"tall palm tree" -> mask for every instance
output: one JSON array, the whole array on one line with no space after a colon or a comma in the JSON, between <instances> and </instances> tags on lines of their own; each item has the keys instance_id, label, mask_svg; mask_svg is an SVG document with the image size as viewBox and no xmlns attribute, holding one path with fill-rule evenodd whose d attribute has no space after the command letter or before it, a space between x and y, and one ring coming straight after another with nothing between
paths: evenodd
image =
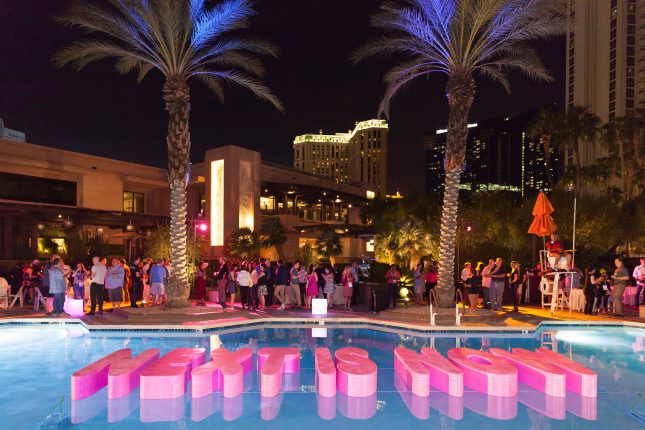
<instances>
[{"instance_id":1,"label":"tall palm tree","mask_svg":"<svg viewBox=\"0 0 645 430\"><path fill-rule=\"evenodd\" d=\"M372 56L392 55L401 60L384 76L387 86L379 111L388 116L392 97L410 82L434 72L447 74L446 95L450 109L445 156L445 186L440 239L440 267L438 289L438 302L441 307L454 306L454 269L459 183L464 163L468 130L468 116L476 93L475 74L497 81L509 92L510 86L508 75L509 70L517 70L535 80L552 81L551 77L540 61L535 51L526 45L529 41L564 34L568 27L560 0L402 0L401 4L385 3L372 18L372 25L382 30L385 34L355 50L352 59L356 62Z\"/></svg>"},{"instance_id":2,"label":"tall palm tree","mask_svg":"<svg viewBox=\"0 0 645 430\"><path fill-rule=\"evenodd\" d=\"M545 167L545 173L552 190L555 188L555 183L551 169L551 159L556 135L562 127L562 115L551 107L540 109L536 115L531 121L528 128L528 133L531 138L538 139L543 148Z\"/></svg>"},{"instance_id":3,"label":"tall palm tree","mask_svg":"<svg viewBox=\"0 0 645 430\"><path fill-rule=\"evenodd\" d=\"M63 23L83 30L89 36L71 44L57 53L54 59L58 66L71 65L77 72L89 63L105 59L116 60L116 71L122 74L136 73L138 83L153 69L162 73L165 79L162 92L169 118L167 131L168 171L171 205L171 255L172 276L168 290L168 306L177 307L186 306L189 289L187 274L186 189L189 174L190 135L189 126L190 91L188 82L192 77L200 81L222 101L224 84L234 84L244 87L282 111L282 104L261 81L263 66L256 54L275 56L277 50L265 41L241 35L240 31L248 26L248 20L255 13L249 0L222 0L211 6L212 2L204 0L85 0L73 3L67 14L59 20Z\"/></svg>"},{"instance_id":4,"label":"tall palm tree","mask_svg":"<svg viewBox=\"0 0 645 430\"><path fill-rule=\"evenodd\" d=\"M580 189L581 183L581 168L580 145L581 141L587 144L593 144L600 130L600 118L594 114L590 112L588 106L579 106L575 105L568 108L564 116L564 120L562 142L566 148L572 149L573 153L575 174L575 183L576 189Z\"/></svg>"}]
</instances>

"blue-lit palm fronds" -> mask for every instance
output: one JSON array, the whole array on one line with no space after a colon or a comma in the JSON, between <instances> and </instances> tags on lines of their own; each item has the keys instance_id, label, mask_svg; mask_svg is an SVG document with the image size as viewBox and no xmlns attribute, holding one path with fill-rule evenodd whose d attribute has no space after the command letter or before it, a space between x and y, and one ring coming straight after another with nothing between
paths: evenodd
<instances>
[{"instance_id":1,"label":"blue-lit palm fronds","mask_svg":"<svg viewBox=\"0 0 645 430\"><path fill-rule=\"evenodd\" d=\"M450 76L479 74L499 82L510 92L508 77L509 70L517 70L536 80L551 81L551 77L533 50L525 44L531 40L547 38L563 34L568 29L568 23L561 0L402 0L398 2L388 2L381 5L380 10L372 16L372 25L384 31L384 35L369 42L355 51L351 59L356 62L372 56L396 55L406 58L390 70L385 76L387 87L379 112L389 114L390 101L400 89L415 79L433 72L440 72Z\"/></svg>"},{"instance_id":2,"label":"blue-lit palm fronds","mask_svg":"<svg viewBox=\"0 0 645 430\"><path fill-rule=\"evenodd\" d=\"M218 98L223 99L223 83L232 83L243 87L282 110L282 104L262 81L264 69L258 55L277 56L277 50L266 41L242 35L240 31L244 29L255 12L249 0L224 0L209 8L204 0L78 0L73 2L67 14L59 20L65 24L82 29L91 36L71 44L56 54L54 60L58 66L71 65L78 71L91 62L106 59L114 59L116 69L120 74L136 73L139 83L152 69L157 69L167 77L186 79L194 77L202 81Z\"/></svg>"}]
</instances>

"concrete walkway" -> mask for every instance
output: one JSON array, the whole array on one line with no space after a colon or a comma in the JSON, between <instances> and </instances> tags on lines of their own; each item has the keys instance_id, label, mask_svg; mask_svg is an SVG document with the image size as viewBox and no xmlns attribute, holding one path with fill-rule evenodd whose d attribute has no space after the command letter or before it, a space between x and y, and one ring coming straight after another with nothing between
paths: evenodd
<instances>
[{"instance_id":1,"label":"concrete walkway","mask_svg":"<svg viewBox=\"0 0 645 430\"><path fill-rule=\"evenodd\" d=\"M262 319L266 320L301 319L321 319L317 316L313 316L310 311L298 308L282 310L271 308L264 311L250 311L243 309L238 304L234 309L228 308L224 310L219 306L210 303L205 307L192 307L184 309L168 309L161 307L149 307L134 309L126 307L112 311L111 305L107 302L104 308L105 313L101 315L85 316L78 318L88 325L107 326L127 326L131 325L144 326L162 325L167 326L203 326L237 321ZM632 322L645 323L645 319L634 316L619 318L601 315L596 316L586 315L581 312L556 312L556 316L551 316L549 311L533 306L521 307L519 312L511 312L510 305L502 312L489 312L485 315L471 315L467 312L462 318L460 329L504 328L519 328L534 329L543 321L600 323L605 322ZM407 309L400 307L375 314L364 311L345 311L337 309L331 309L325 319L357 319L379 322L389 321L397 325L404 324L414 327L430 328L428 307L410 305ZM41 312L35 312L30 308L0 309L0 320L11 318L52 318ZM444 319L442 326L454 326L454 319ZM71 317L59 317L60 321Z\"/></svg>"}]
</instances>

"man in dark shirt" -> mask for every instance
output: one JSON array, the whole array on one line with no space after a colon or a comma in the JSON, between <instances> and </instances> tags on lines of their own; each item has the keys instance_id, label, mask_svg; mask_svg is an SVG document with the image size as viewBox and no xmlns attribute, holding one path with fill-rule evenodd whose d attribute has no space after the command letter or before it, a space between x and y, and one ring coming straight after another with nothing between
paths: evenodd
<instances>
[{"instance_id":1,"label":"man in dark shirt","mask_svg":"<svg viewBox=\"0 0 645 430\"><path fill-rule=\"evenodd\" d=\"M491 303L493 310L502 310L502 305L505 282L507 275L506 269L501 258L497 258L494 267L490 270L491 282L490 293Z\"/></svg>"},{"instance_id":2,"label":"man in dark shirt","mask_svg":"<svg viewBox=\"0 0 645 430\"><path fill-rule=\"evenodd\" d=\"M290 272L283 260L279 260L277 266L275 280L275 297L280 303L280 309L285 309L286 302L285 291L286 293L286 288L290 283Z\"/></svg>"},{"instance_id":3,"label":"man in dark shirt","mask_svg":"<svg viewBox=\"0 0 645 430\"><path fill-rule=\"evenodd\" d=\"M321 262L315 270L315 271L317 275L317 285L319 290L319 294L318 297L323 297L324 299L325 275L324 266Z\"/></svg>"},{"instance_id":4,"label":"man in dark shirt","mask_svg":"<svg viewBox=\"0 0 645 430\"><path fill-rule=\"evenodd\" d=\"M130 267L130 271L132 290L130 298L131 300L131 308L138 308L137 301L141 299L142 292L143 288L143 266L141 262L141 258L137 257L131 265Z\"/></svg>"},{"instance_id":5,"label":"man in dark shirt","mask_svg":"<svg viewBox=\"0 0 645 430\"><path fill-rule=\"evenodd\" d=\"M226 292L228 280L229 270L226 260L222 257L219 261L219 268L217 273L215 277L217 285L218 293L218 298L219 302L223 309L227 308L226 307Z\"/></svg>"}]
</instances>

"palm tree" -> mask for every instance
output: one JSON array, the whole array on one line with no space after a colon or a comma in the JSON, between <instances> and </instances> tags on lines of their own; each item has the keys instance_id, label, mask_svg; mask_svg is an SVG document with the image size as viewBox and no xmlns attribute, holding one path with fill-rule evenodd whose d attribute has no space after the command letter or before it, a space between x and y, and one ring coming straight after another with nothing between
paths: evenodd
<instances>
[{"instance_id":1,"label":"palm tree","mask_svg":"<svg viewBox=\"0 0 645 430\"><path fill-rule=\"evenodd\" d=\"M171 205L171 253L172 277L167 291L169 307L186 307L189 288L187 273L186 188L189 175L190 136L189 125L190 91L188 82L191 77L200 80L218 99L223 100L223 84L234 84L244 87L282 111L282 104L261 81L263 66L255 54L276 56L276 50L264 41L240 35L240 31L248 26L248 20L255 13L249 0L224 0L211 6L208 0L88 0L74 3L66 15L59 20L63 23L82 30L91 36L75 42L58 52L53 60L59 66L71 65L77 72L90 63L105 59L115 59L117 72L121 74L136 73L138 83L152 70L160 72L165 77L162 93L169 116L166 142L168 153L168 175Z\"/></svg>"},{"instance_id":2,"label":"palm tree","mask_svg":"<svg viewBox=\"0 0 645 430\"><path fill-rule=\"evenodd\" d=\"M581 168L580 145L581 141L590 144L594 142L600 130L600 118L594 114L590 112L588 106L579 106L575 105L568 108L567 112L565 113L561 140L565 147L573 150L575 177L575 188L580 190L581 182Z\"/></svg>"},{"instance_id":3,"label":"palm tree","mask_svg":"<svg viewBox=\"0 0 645 430\"><path fill-rule=\"evenodd\" d=\"M245 259L256 256L261 247L259 235L254 231L247 227L242 227L232 232L227 242L228 250L231 255Z\"/></svg>"},{"instance_id":4,"label":"palm tree","mask_svg":"<svg viewBox=\"0 0 645 430\"><path fill-rule=\"evenodd\" d=\"M372 56L393 55L398 59L405 57L384 76L387 87L378 111L388 116L392 97L410 82L434 72L447 74L446 95L450 108L445 157L445 187L440 239L440 267L438 289L438 302L441 307L454 307L454 279L455 242L457 222L459 182L464 163L468 130L468 117L476 92L475 74L497 81L509 92L511 86L508 77L509 70L517 70L536 80L552 81L551 77L540 61L535 51L526 45L529 41L564 34L569 27L560 0L405 0L402 5L386 2L372 18L373 25L386 33L354 51L352 59L356 62Z\"/></svg>"},{"instance_id":5,"label":"palm tree","mask_svg":"<svg viewBox=\"0 0 645 430\"><path fill-rule=\"evenodd\" d=\"M551 108L541 108L529 124L528 131L529 136L534 139L538 139L542 146L544 155L545 169L547 179L552 189L556 188L551 169L551 158L554 147L554 143L556 135L562 128L562 115Z\"/></svg>"},{"instance_id":6,"label":"palm tree","mask_svg":"<svg viewBox=\"0 0 645 430\"><path fill-rule=\"evenodd\" d=\"M342 254L343 248L339 235L332 231L324 231L316 240L316 251L319 256L325 257L325 259L330 260L335 256Z\"/></svg>"},{"instance_id":7,"label":"palm tree","mask_svg":"<svg viewBox=\"0 0 645 430\"><path fill-rule=\"evenodd\" d=\"M287 242L287 238L285 230L279 218L275 217L271 218L265 219L260 230L260 236L261 246L265 248L275 247L279 255L279 258L285 258L282 247Z\"/></svg>"},{"instance_id":8,"label":"palm tree","mask_svg":"<svg viewBox=\"0 0 645 430\"><path fill-rule=\"evenodd\" d=\"M386 231L375 236L375 258L380 262L390 264L396 264L400 266L409 269L413 268L414 264L419 263L424 257L436 255L436 243L432 238L423 222L416 219L410 219L402 223L396 224Z\"/></svg>"}]
</instances>

